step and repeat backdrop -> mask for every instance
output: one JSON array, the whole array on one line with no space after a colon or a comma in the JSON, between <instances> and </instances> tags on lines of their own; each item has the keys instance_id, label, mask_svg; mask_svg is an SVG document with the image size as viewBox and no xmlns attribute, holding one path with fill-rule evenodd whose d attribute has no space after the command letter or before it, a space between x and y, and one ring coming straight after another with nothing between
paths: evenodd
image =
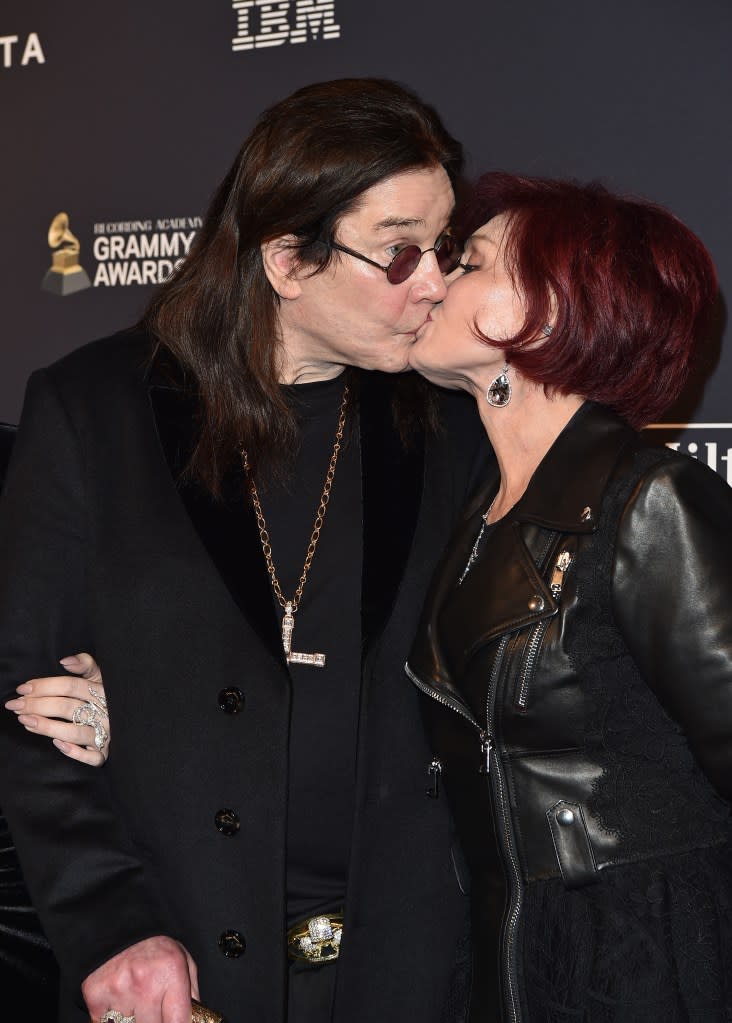
<instances>
[{"instance_id":1,"label":"step and repeat backdrop","mask_svg":"<svg viewBox=\"0 0 732 1023\"><path fill-rule=\"evenodd\" d=\"M27 375L76 347L134 322L154 288L188 252L211 193L262 109L312 80L368 75L393 78L411 87L438 108L450 130L466 144L471 175L491 168L602 181L610 187L646 196L668 206L699 234L716 260L724 294L704 363L666 423L654 425L655 437L705 461L732 484L732 354L724 300L732 285L729 101L732 96L732 4L724 0L618 0L602 3L532 0L175 0L106 4L93 0L4 0L0 12L0 114L2 122L0 288L3 329L0 344L0 421L18 422Z\"/></svg>"}]
</instances>

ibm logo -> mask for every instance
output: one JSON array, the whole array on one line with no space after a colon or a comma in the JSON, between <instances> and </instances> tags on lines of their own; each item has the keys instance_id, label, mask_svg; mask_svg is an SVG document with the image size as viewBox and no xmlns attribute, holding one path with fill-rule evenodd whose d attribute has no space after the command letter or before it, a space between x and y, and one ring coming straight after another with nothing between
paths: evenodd
<instances>
[{"instance_id":1,"label":"ibm logo","mask_svg":"<svg viewBox=\"0 0 732 1023\"><path fill-rule=\"evenodd\" d=\"M335 23L335 0L274 0L232 0L232 6L237 18L237 34L232 41L232 50L236 52L281 45L286 42L303 44L308 38L325 40L340 38L340 26ZM253 9L258 13L258 19L250 20ZM290 14L292 8L294 16L294 25Z\"/></svg>"},{"instance_id":2,"label":"ibm logo","mask_svg":"<svg viewBox=\"0 0 732 1023\"><path fill-rule=\"evenodd\" d=\"M660 423L649 425L646 429L653 430L655 439L673 449L696 458L705 463L722 477L732 487L732 423Z\"/></svg>"}]
</instances>

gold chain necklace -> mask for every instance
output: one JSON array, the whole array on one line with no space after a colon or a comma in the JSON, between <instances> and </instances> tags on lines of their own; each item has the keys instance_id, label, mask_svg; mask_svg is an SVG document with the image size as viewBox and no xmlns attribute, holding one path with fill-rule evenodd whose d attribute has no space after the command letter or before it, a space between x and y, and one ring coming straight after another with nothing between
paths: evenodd
<instances>
[{"instance_id":1,"label":"gold chain necklace","mask_svg":"<svg viewBox=\"0 0 732 1023\"><path fill-rule=\"evenodd\" d=\"M301 575L293 599L289 600L283 595L273 561L271 543L255 482L249 473L249 465L246 450L242 451L243 464L249 478L249 488L256 516L262 548L276 599L284 611L281 630L283 647L287 662L321 667L325 666L326 657L325 653L301 653L292 650L292 635L294 628L294 615L298 610L303 590L321 532L328 504L345 425L349 388L345 385L341 404L335 440Z\"/></svg>"}]
</instances>

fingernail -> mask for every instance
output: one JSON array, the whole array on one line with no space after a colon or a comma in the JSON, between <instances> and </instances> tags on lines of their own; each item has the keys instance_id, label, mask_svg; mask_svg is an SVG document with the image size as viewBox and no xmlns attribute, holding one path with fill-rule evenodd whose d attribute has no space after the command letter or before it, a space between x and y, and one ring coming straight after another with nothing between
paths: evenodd
<instances>
[{"instance_id":1,"label":"fingernail","mask_svg":"<svg viewBox=\"0 0 732 1023\"><path fill-rule=\"evenodd\" d=\"M61 658L59 663L61 663L64 667L71 668L75 668L80 666L82 662L77 656L74 655Z\"/></svg>"},{"instance_id":2,"label":"fingernail","mask_svg":"<svg viewBox=\"0 0 732 1023\"><path fill-rule=\"evenodd\" d=\"M33 687L31 682L25 682L16 687L16 692L23 695L27 695L33 692Z\"/></svg>"},{"instance_id":3,"label":"fingernail","mask_svg":"<svg viewBox=\"0 0 732 1023\"><path fill-rule=\"evenodd\" d=\"M53 739L52 742L55 747L64 753L68 753L71 748L69 744L61 740L57 739Z\"/></svg>"},{"instance_id":4,"label":"fingernail","mask_svg":"<svg viewBox=\"0 0 732 1023\"><path fill-rule=\"evenodd\" d=\"M14 712L22 711L25 706L25 701L22 697L20 698L14 698L10 700L5 703L5 708Z\"/></svg>"},{"instance_id":5,"label":"fingernail","mask_svg":"<svg viewBox=\"0 0 732 1023\"><path fill-rule=\"evenodd\" d=\"M26 727L32 729L38 727L38 721L37 717L33 715L28 715L22 714L18 716L18 721Z\"/></svg>"}]
</instances>

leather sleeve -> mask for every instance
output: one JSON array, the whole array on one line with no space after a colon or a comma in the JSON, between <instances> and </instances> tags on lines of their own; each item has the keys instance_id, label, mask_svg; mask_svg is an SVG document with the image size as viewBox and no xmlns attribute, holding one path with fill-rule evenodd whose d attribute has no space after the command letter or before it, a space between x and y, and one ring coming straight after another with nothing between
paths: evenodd
<instances>
[{"instance_id":1,"label":"leather sleeve","mask_svg":"<svg viewBox=\"0 0 732 1023\"><path fill-rule=\"evenodd\" d=\"M689 457L679 456L661 463L638 484L626 505L619 524L613 572L613 601L617 623L643 676L687 738L692 751L705 773L723 796L732 800L732 490L713 470Z\"/></svg>"},{"instance_id":2,"label":"leather sleeve","mask_svg":"<svg viewBox=\"0 0 732 1023\"><path fill-rule=\"evenodd\" d=\"M58 660L68 654L95 648L87 617L86 576L92 549L83 447L68 408L49 371L40 371L32 375L0 505L0 803L7 816L29 890L45 931L70 981L78 985L90 972L125 946L162 931L156 896L112 809L107 770L91 768L60 755L48 739L27 733L1 704L14 695L17 683L35 677L62 673Z\"/></svg>"}]
</instances>

